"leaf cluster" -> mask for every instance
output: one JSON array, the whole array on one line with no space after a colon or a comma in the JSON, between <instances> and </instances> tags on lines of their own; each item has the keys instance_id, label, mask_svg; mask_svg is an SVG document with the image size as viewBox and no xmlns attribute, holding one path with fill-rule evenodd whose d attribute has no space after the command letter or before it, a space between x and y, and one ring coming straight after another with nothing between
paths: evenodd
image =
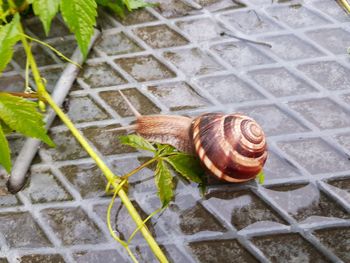
<instances>
[{"instance_id":1,"label":"leaf cluster","mask_svg":"<svg viewBox=\"0 0 350 263\"><path fill-rule=\"evenodd\" d=\"M18 97L6 93L0 92L0 163L9 173L11 169L11 157L9 145L5 135L13 131L19 132L27 136L37 138L51 146L54 146L54 144L47 134L42 116L37 109L37 103Z\"/></svg>"},{"instance_id":2,"label":"leaf cluster","mask_svg":"<svg viewBox=\"0 0 350 263\"><path fill-rule=\"evenodd\" d=\"M194 156L186 153L180 152L173 147L173 146L155 143L153 144L138 135L131 134L133 135L121 136L119 137L120 141L124 144L135 148L141 150L149 151L153 154L153 158L147 162L148 165L154 162L156 163L155 174L155 182L158 190L158 194L163 207L167 206L174 196L174 187L173 176L171 170L175 171L185 179L199 184L200 186L204 186L204 171L201 166L199 160Z\"/></svg>"},{"instance_id":3,"label":"leaf cluster","mask_svg":"<svg viewBox=\"0 0 350 263\"><path fill-rule=\"evenodd\" d=\"M94 26L96 25L97 9L98 5L108 8L115 12L118 16L125 17L125 12L153 5L140 0L0 0L0 20L7 25L7 19L17 13L20 13L27 10L31 7L35 15L39 17L43 25L46 35L49 34L50 29L53 18L60 12L64 21L70 30L74 34L82 54L86 57L90 40L94 32Z\"/></svg>"}]
</instances>

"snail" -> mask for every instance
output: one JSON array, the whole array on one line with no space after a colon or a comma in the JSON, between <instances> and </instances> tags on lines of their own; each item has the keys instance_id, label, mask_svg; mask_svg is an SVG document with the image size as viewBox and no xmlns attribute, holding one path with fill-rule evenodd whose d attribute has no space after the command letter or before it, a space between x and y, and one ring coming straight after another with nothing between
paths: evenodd
<instances>
[{"instance_id":1,"label":"snail","mask_svg":"<svg viewBox=\"0 0 350 263\"><path fill-rule=\"evenodd\" d=\"M120 90L119 92L122 97L136 117L136 123L132 126L116 128L120 130L132 129L141 136L150 141L174 146L177 150L189 153L196 154L205 168L218 179L229 182L242 182L254 179L261 170L267 158L267 148L265 136L261 127L250 117L238 113L234 114L210 113L204 114L192 119L188 117L171 115L156 115L144 116L140 114Z\"/></svg>"}]
</instances>

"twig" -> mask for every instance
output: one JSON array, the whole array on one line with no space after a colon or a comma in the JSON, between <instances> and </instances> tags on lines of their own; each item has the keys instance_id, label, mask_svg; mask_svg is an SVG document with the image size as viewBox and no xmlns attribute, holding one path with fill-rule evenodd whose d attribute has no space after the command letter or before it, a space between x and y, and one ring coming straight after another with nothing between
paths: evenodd
<instances>
[{"instance_id":1,"label":"twig","mask_svg":"<svg viewBox=\"0 0 350 263\"><path fill-rule=\"evenodd\" d=\"M221 31L220 36L224 36L226 35L233 38L243 41L248 42L254 44L268 46L266 47L272 48L272 45L268 43L257 41L252 40L250 39L239 37L230 33L222 32Z\"/></svg>"}]
</instances>

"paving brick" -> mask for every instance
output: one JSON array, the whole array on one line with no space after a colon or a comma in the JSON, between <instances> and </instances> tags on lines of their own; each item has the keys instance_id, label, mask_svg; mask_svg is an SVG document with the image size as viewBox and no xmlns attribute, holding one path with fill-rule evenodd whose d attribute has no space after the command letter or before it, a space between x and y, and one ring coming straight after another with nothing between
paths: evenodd
<instances>
[{"instance_id":1,"label":"paving brick","mask_svg":"<svg viewBox=\"0 0 350 263\"><path fill-rule=\"evenodd\" d=\"M89 251L81 251L74 254L74 259L79 263L103 263L107 261L113 263L118 263L123 261L123 259L119 253L114 249L113 250L109 250Z\"/></svg>"},{"instance_id":2,"label":"paving brick","mask_svg":"<svg viewBox=\"0 0 350 263\"><path fill-rule=\"evenodd\" d=\"M45 154L51 156L52 159L58 161L83 158L88 156L88 155L79 144L76 140L70 133L69 131L65 131L61 132L54 132L50 134L50 135L54 142L56 147L54 148L50 148L46 145L44 150Z\"/></svg>"},{"instance_id":3,"label":"paving brick","mask_svg":"<svg viewBox=\"0 0 350 263\"><path fill-rule=\"evenodd\" d=\"M252 66L259 65L270 64L274 62L272 59L263 54L254 47L243 42L233 42L229 43L214 45L212 48L221 58L236 68Z\"/></svg>"},{"instance_id":4,"label":"paving brick","mask_svg":"<svg viewBox=\"0 0 350 263\"><path fill-rule=\"evenodd\" d=\"M348 89L350 84L350 70L342 65L334 61L321 61L319 62L315 62L298 66L298 69L310 78L325 88L329 90L341 90Z\"/></svg>"},{"instance_id":5,"label":"paving brick","mask_svg":"<svg viewBox=\"0 0 350 263\"><path fill-rule=\"evenodd\" d=\"M99 40L95 46L95 49L97 49L104 52L105 53L110 56L130 53L142 51L143 49L131 39L128 37L122 32L114 34L106 34Z\"/></svg>"},{"instance_id":6,"label":"paving brick","mask_svg":"<svg viewBox=\"0 0 350 263\"><path fill-rule=\"evenodd\" d=\"M50 170L42 170L44 171L37 170L32 170L32 174L30 179L30 183L25 189L22 193L30 199L32 203L38 203L55 202L71 200L73 199L71 196L58 180L54 176Z\"/></svg>"},{"instance_id":7,"label":"paving brick","mask_svg":"<svg viewBox=\"0 0 350 263\"><path fill-rule=\"evenodd\" d=\"M311 184L306 185L300 185L278 186L269 188L265 190L268 195L284 210L292 215L297 220L304 223L321 222L329 219L338 218L347 219L349 216L344 209L333 200L329 198L316 187Z\"/></svg>"},{"instance_id":8,"label":"paving brick","mask_svg":"<svg viewBox=\"0 0 350 263\"><path fill-rule=\"evenodd\" d=\"M1 91L11 91L18 92L23 91L24 81L24 80L21 76L16 74L17 75L7 76L1 76L0 79L0 87Z\"/></svg>"},{"instance_id":9,"label":"paving brick","mask_svg":"<svg viewBox=\"0 0 350 263\"><path fill-rule=\"evenodd\" d=\"M111 129L119 127L119 126L112 125L105 128L98 126L93 126L83 129L83 133L86 137L88 139L93 143L102 154L107 155L122 153L131 152L135 152L134 148L124 145L122 145L118 139L118 136L125 135L125 131L114 131Z\"/></svg>"},{"instance_id":10,"label":"paving brick","mask_svg":"<svg viewBox=\"0 0 350 263\"><path fill-rule=\"evenodd\" d=\"M350 238L350 233L349 228L333 228L329 229L323 229L315 231L315 234L325 246L330 248L337 256L345 262L349 261L350 259L349 248L350 244L349 242Z\"/></svg>"},{"instance_id":11,"label":"paving brick","mask_svg":"<svg viewBox=\"0 0 350 263\"><path fill-rule=\"evenodd\" d=\"M335 19L342 22L347 22L349 21L349 17L341 6L334 2L325 0L324 0L313 3L313 6L334 19Z\"/></svg>"},{"instance_id":12,"label":"paving brick","mask_svg":"<svg viewBox=\"0 0 350 263\"><path fill-rule=\"evenodd\" d=\"M234 75L221 75L223 76L208 77L199 79L198 83L200 87L208 92L212 96L222 103L226 104L233 103L238 103L248 101L252 101L257 100L264 99L264 96L257 91L247 83Z\"/></svg>"},{"instance_id":13,"label":"paving brick","mask_svg":"<svg viewBox=\"0 0 350 263\"><path fill-rule=\"evenodd\" d=\"M8 192L6 184L8 178L4 175L0 175L0 207L9 207L19 205L21 205L21 203L17 197L18 196L12 195L12 194Z\"/></svg>"},{"instance_id":14,"label":"paving brick","mask_svg":"<svg viewBox=\"0 0 350 263\"><path fill-rule=\"evenodd\" d=\"M303 28L313 26L318 26L327 24L329 22L321 16L318 15L314 12L305 7L301 6L294 6L291 5L287 6L283 6L273 7L268 9L268 13L273 17L293 28Z\"/></svg>"},{"instance_id":15,"label":"paving brick","mask_svg":"<svg viewBox=\"0 0 350 263\"><path fill-rule=\"evenodd\" d=\"M82 197L85 198L101 197L106 196L105 190L107 181L104 177L102 173L99 169L95 164L82 164L80 165L73 165L65 166L60 168L61 171L68 180L79 192Z\"/></svg>"},{"instance_id":16,"label":"paving brick","mask_svg":"<svg viewBox=\"0 0 350 263\"><path fill-rule=\"evenodd\" d=\"M275 179L282 179L301 176L301 172L292 164L287 160L283 158L280 157L276 154L270 150L268 158L264 167L264 172L266 176L265 179L267 182L271 180L272 181Z\"/></svg>"},{"instance_id":17,"label":"paving brick","mask_svg":"<svg viewBox=\"0 0 350 263\"><path fill-rule=\"evenodd\" d=\"M289 103L289 105L292 109L296 111L309 121L321 129L331 129L348 127L350 124L350 120L349 113L334 102L328 99L324 98L325 99L317 99L302 101L297 101Z\"/></svg>"},{"instance_id":18,"label":"paving brick","mask_svg":"<svg viewBox=\"0 0 350 263\"><path fill-rule=\"evenodd\" d=\"M204 98L202 97L196 92L187 84L183 82L178 83L170 83L154 86L148 87L148 90L157 97L158 97L161 102L168 107L172 111L189 109L206 106L209 102Z\"/></svg>"},{"instance_id":19,"label":"paving brick","mask_svg":"<svg viewBox=\"0 0 350 263\"><path fill-rule=\"evenodd\" d=\"M165 52L164 57L170 61L185 74L190 76L195 75L200 75L212 73L223 69L223 67L215 61L212 57L198 49L189 49L185 50L182 50L170 52Z\"/></svg>"},{"instance_id":20,"label":"paving brick","mask_svg":"<svg viewBox=\"0 0 350 263\"><path fill-rule=\"evenodd\" d=\"M253 239L253 243L261 249L271 262L278 262L282 257L285 262L301 262L319 262L317 263L330 262L309 243L303 238L297 234L281 234L279 235L265 236L261 237L257 237Z\"/></svg>"},{"instance_id":21,"label":"paving brick","mask_svg":"<svg viewBox=\"0 0 350 263\"><path fill-rule=\"evenodd\" d=\"M185 33L187 37L194 41L201 42L201 41L216 40L222 39L224 37L220 34L225 31L223 27L222 27L214 21L208 18L200 18L198 19L181 21L176 23L179 28Z\"/></svg>"},{"instance_id":22,"label":"paving brick","mask_svg":"<svg viewBox=\"0 0 350 263\"><path fill-rule=\"evenodd\" d=\"M72 120L77 123L88 122L94 121L105 120L109 118L109 116L104 109L103 109L90 98L91 97L86 96L82 97L73 97L69 99L69 104L67 113L68 115L71 119Z\"/></svg>"},{"instance_id":23,"label":"paving brick","mask_svg":"<svg viewBox=\"0 0 350 263\"><path fill-rule=\"evenodd\" d=\"M172 78L176 75L172 71L152 56L138 56L140 57L122 58L114 61L124 70L128 73L134 78L138 81L145 81L158 80Z\"/></svg>"},{"instance_id":24,"label":"paving brick","mask_svg":"<svg viewBox=\"0 0 350 263\"><path fill-rule=\"evenodd\" d=\"M29 212L11 212L13 213L0 214L0 230L7 244L11 248L24 248L31 249L29 248L51 247L51 243L46 236L39 226L35 221Z\"/></svg>"},{"instance_id":25,"label":"paving brick","mask_svg":"<svg viewBox=\"0 0 350 263\"><path fill-rule=\"evenodd\" d=\"M81 75L84 81L93 88L108 86L116 85L125 83L126 81L118 72L109 65L106 63L92 63L94 64L89 64L89 66L85 67Z\"/></svg>"},{"instance_id":26,"label":"paving brick","mask_svg":"<svg viewBox=\"0 0 350 263\"><path fill-rule=\"evenodd\" d=\"M283 68L270 68L268 69L263 69L251 71L248 73L250 77L262 87L277 97L291 96L307 94L307 93L318 92L312 86L288 71L287 69Z\"/></svg>"},{"instance_id":27,"label":"paving brick","mask_svg":"<svg viewBox=\"0 0 350 263\"><path fill-rule=\"evenodd\" d=\"M101 231L97 228L96 224L87 216L81 208L73 207L67 208L48 208L41 211L44 219L52 229L54 234L60 239L63 245L67 246L71 245L84 244L96 244L100 242L104 242L106 240L104 236Z\"/></svg>"},{"instance_id":28,"label":"paving brick","mask_svg":"<svg viewBox=\"0 0 350 263\"><path fill-rule=\"evenodd\" d=\"M315 47L294 35L279 35L281 36L267 37L259 39L264 42L269 43L272 47L270 50L280 58L286 61L290 61L302 59L314 58L323 56L323 53Z\"/></svg>"},{"instance_id":29,"label":"paving brick","mask_svg":"<svg viewBox=\"0 0 350 263\"><path fill-rule=\"evenodd\" d=\"M122 90L123 94L129 99L132 104L141 114L146 115L155 114L160 112L159 108L139 91L134 88L126 89ZM121 96L118 91L113 90L109 91L106 91L99 93L100 97L105 100L105 102L111 106L117 113L123 117L133 116L133 114L129 107Z\"/></svg>"},{"instance_id":30,"label":"paving brick","mask_svg":"<svg viewBox=\"0 0 350 263\"><path fill-rule=\"evenodd\" d=\"M232 224L236 228L239 230L249 227L251 228L256 227L264 227L266 222L274 222L269 225L276 225L276 223L285 224L283 219L254 194L250 191L230 191L220 190L209 194L205 197L208 199L203 204L210 204L215 210L216 214Z\"/></svg>"},{"instance_id":31,"label":"paving brick","mask_svg":"<svg viewBox=\"0 0 350 263\"><path fill-rule=\"evenodd\" d=\"M228 24L235 28L237 30L247 35L265 33L269 32L273 32L281 29L282 28L264 15L254 10L247 10L243 11L238 11L223 15L223 19L227 20Z\"/></svg>"},{"instance_id":32,"label":"paving brick","mask_svg":"<svg viewBox=\"0 0 350 263\"><path fill-rule=\"evenodd\" d=\"M331 52L335 54L346 54L347 47L349 46L350 42L350 32L340 28L334 28L328 29L320 29L312 31L307 32L306 34L312 39Z\"/></svg>"},{"instance_id":33,"label":"paving brick","mask_svg":"<svg viewBox=\"0 0 350 263\"><path fill-rule=\"evenodd\" d=\"M153 48L165 48L177 46L182 46L187 44L188 42L185 38L174 31L167 26L165 25L158 25L154 26L151 26L138 28L133 31L144 41L150 46Z\"/></svg>"},{"instance_id":34,"label":"paving brick","mask_svg":"<svg viewBox=\"0 0 350 263\"><path fill-rule=\"evenodd\" d=\"M23 263L50 263L65 263L66 262L61 255L57 254L46 255L42 255L36 254L38 255L30 255L22 256L19 260L18 262Z\"/></svg>"},{"instance_id":35,"label":"paving brick","mask_svg":"<svg viewBox=\"0 0 350 263\"><path fill-rule=\"evenodd\" d=\"M231 258L240 262L259 262L252 257L250 253L245 250L236 240L212 240L206 241L193 242L188 245L191 251L200 262L224 262Z\"/></svg>"},{"instance_id":36,"label":"paving brick","mask_svg":"<svg viewBox=\"0 0 350 263\"><path fill-rule=\"evenodd\" d=\"M282 142L278 143L280 147L294 159L302 166L307 169L310 173L315 174L321 173L345 171L350 168L350 164L346 156L338 152L329 145L322 140L318 138L311 138L307 139L304 139L286 142Z\"/></svg>"},{"instance_id":37,"label":"paving brick","mask_svg":"<svg viewBox=\"0 0 350 263\"><path fill-rule=\"evenodd\" d=\"M343 179L339 178L337 179L333 179L327 180L328 186L329 187L330 187L333 192L334 193L338 196L344 199L345 201L350 202L350 179L344 178Z\"/></svg>"}]
</instances>

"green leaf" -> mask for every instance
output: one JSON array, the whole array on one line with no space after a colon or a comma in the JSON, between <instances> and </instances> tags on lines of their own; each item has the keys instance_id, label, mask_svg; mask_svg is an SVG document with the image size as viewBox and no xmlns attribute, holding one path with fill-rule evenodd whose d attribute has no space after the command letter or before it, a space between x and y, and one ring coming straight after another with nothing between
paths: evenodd
<instances>
[{"instance_id":1,"label":"green leaf","mask_svg":"<svg viewBox=\"0 0 350 263\"><path fill-rule=\"evenodd\" d=\"M125 136L119 136L119 140L120 140L122 144L127 145L133 147L137 149L145 150L153 152L157 151L156 150L151 143L146 140L143 137L133 134Z\"/></svg>"},{"instance_id":2,"label":"green leaf","mask_svg":"<svg viewBox=\"0 0 350 263\"><path fill-rule=\"evenodd\" d=\"M8 134L14 131L5 123L0 119L0 125L2 129L5 134Z\"/></svg>"},{"instance_id":3,"label":"green leaf","mask_svg":"<svg viewBox=\"0 0 350 263\"><path fill-rule=\"evenodd\" d=\"M124 0L124 2L127 7L129 11L131 11L135 9L146 7L150 7L154 6L154 4L145 2L146 1L140 0Z\"/></svg>"},{"instance_id":4,"label":"green leaf","mask_svg":"<svg viewBox=\"0 0 350 263\"><path fill-rule=\"evenodd\" d=\"M60 0L33 0L33 8L35 15L39 16L40 19L43 24L46 35L48 35L51 26L51 22L57 13L59 9Z\"/></svg>"},{"instance_id":5,"label":"green leaf","mask_svg":"<svg viewBox=\"0 0 350 263\"><path fill-rule=\"evenodd\" d=\"M257 176L259 184L263 185L265 180L265 175L262 169Z\"/></svg>"},{"instance_id":6,"label":"green leaf","mask_svg":"<svg viewBox=\"0 0 350 263\"><path fill-rule=\"evenodd\" d=\"M71 31L74 33L79 46L81 51L85 58L87 57L88 47L92 36L94 32L94 27L96 23L97 10L97 5L95 0L61 0L61 4L60 7L63 18Z\"/></svg>"},{"instance_id":7,"label":"green leaf","mask_svg":"<svg viewBox=\"0 0 350 263\"><path fill-rule=\"evenodd\" d=\"M3 5L3 3L4 5L3 0L0 0L0 15L1 19L4 13Z\"/></svg>"},{"instance_id":8,"label":"green leaf","mask_svg":"<svg viewBox=\"0 0 350 263\"><path fill-rule=\"evenodd\" d=\"M47 134L45 128L45 124L43 120L43 116L37 111L37 103L18 97L10 95L6 93L0 93L0 117L10 128L27 136L36 138L41 140L51 146L54 146L54 144Z\"/></svg>"},{"instance_id":9,"label":"green leaf","mask_svg":"<svg viewBox=\"0 0 350 263\"><path fill-rule=\"evenodd\" d=\"M194 156L182 153L178 153L178 154L170 156L164 159L181 175L187 179L196 183L202 184L203 182L203 176L204 172L202 168L198 159Z\"/></svg>"},{"instance_id":10,"label":"green leaf","mask_svg":"<svg viewBox=\"0 0 350 263\"><path fill-rule=\"evenodd\" d=\"M173 178L169 169L166 164L163 160L159 160L157 164L155 175L156 185L158 189L158 194L161 201L163 207L167 206L172 199L174 194L173 191L173 187L174 187L172 179L174 179Z\"/></svg>"},{"instance_id":11,"label":"green leaf","mask_svg":"<svg viewBox=\"0 0 350 263\"><path fill-rule=\"evenodd\" d=\"M0 163L6 170L9 173L11 169L11 154L8 142L2 129L0 125Z\"/></svg>"},{"instance_id":12,"label":"green leaf","mask_svg":"<svg viewBox=\"0 0 350 263\"><path fill-rule=\"evenodd\" d=\"M20 18L18 14L16 14L10 23L4 26L0 26L0 73L4 70L12 58L13 54L13 48L15 44L19 41L20 37L20 32L19 28L20 22Z\"/></svg>"},{"instance_id":13,"label":"green leaf","mask_svg":"<svg viewBox=\"0 0 350 263\"><path fill-rule=\"evenodd\" d=\"M112 0L96 0L96 3L99 5L107 7L108 3Z\"/></svg>"},{"instance_id":14,"label":"green leaf","mask_svg":"<svg viewBox=\"0 0 350 263\"><path fill-rule=\"evenodd\" d=\"M124 4L122 3L109 3L108 2L107 7L114 12L119 16L124 19L125 17L125 11ZM116 1L119 2L123 2L121 1Z\"/></svg>"},{"instance_id":15,"label":"green leaf","mask_svg":"<svg viewBox=\"0 0 350 263\"><path fill-rule=\"evenodd\" d=\"M162 156L176 152L178 152L176 148L170 145L166 144L162 144L156 143L157 151L157 155L162 155Z\"/></svg>"}]
</instances>

